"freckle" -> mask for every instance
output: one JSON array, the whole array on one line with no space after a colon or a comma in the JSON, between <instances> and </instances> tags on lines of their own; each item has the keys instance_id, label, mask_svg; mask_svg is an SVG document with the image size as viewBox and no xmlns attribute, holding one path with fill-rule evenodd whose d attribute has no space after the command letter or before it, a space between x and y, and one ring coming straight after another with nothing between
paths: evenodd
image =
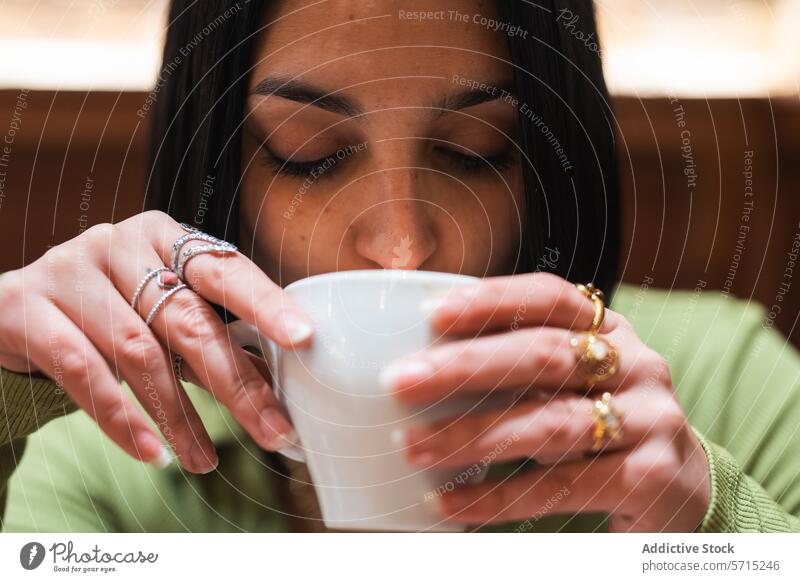
<instances>
[{"instance_id":1,"label":"freckle","mask_svg":"<svg viewBox=\"0 0 800 582\"><path fill-rule=\"evenodd\" d=\"M300 236L300 240L304 242L308 239L307 238L306 236L301 234Z\"/></svg>"}]
</instances>

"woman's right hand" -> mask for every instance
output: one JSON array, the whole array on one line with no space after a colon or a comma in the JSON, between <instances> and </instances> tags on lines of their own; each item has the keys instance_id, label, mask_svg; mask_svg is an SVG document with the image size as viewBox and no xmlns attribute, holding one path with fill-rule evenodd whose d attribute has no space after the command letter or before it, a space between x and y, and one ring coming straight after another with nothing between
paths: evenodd
<instances>
[{"instance_id":1,"label":"woman's right hand","mask_svg":"<svg viewBox=\"0 0 800 582\"><path fill-rule=\"evenodd\" d=\"M116 224L100 224L50 250L30 265L0 276L0 367L17 372L39 372L54 380L81 409L85 410L111 439L134 458L161 465L170 459L155 429L119 384L124 379L187 471L205 473L215 469L218 456L198 415L172 370L172 354L184 356L183 375L215 396L261 447L274 452L296 438L263 373L245 350L231 344L224 324L208 302L221 305L284 348L305 346L312 340L311 320L291 298L241 253L199 254L186 262L184 277L189 287L172 294L148 328L143 319L164 292L152 278L143 290L135 311L129 303L146 270L169 265L174 241L187 232L167 214L151 210ZM184 248L204 243L190 240Z\"/></svg>"}]
</instances>

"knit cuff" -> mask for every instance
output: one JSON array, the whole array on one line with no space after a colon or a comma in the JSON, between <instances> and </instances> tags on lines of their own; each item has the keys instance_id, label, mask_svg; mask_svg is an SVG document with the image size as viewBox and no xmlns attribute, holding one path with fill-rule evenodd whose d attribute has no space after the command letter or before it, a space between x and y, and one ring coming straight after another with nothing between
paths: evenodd
<instances>
[{"instance_id":1,"label":"knit cuff","mask_svg":"<svg viewBox=\"0 0 800 582\"><path fill-rule=\"evenodd\" d=\"M742 532L784 532L797 531L800 521L797 517L791 515L766 493L762 487L742 471L736 460L726 449L709 441L698 431L693 429L707 456L711 483L711 495L708 509L697 531L703 533Z\"/></svg>"},{"instance_id":2,"label":"knit cuff","mask_svg":"<svg viewBox=\"0 0 800 582\"><path fill-rule=\"evenodd\" d=\"M77 409L75 405L56 383L48 379L36 378L29 374L17 373L0 368L0 446L13 440L29 435L37 430L50 420L67 414Z\"/></svg>"}]
</instances>

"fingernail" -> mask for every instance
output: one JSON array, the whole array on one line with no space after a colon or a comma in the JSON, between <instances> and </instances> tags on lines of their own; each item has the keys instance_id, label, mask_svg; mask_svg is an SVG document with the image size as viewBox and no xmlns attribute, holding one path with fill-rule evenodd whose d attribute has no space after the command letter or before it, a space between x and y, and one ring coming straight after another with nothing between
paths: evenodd
<instances>
[{"instance_id":1,"label":"fingernail","mask_svg":"<svg viewBox=\"0 0 800 582\"><path fill-rule=\"evenodd\" d=\"M416 466L423 467L428 467L436 464L438 460L435 454L428 452L424 452L410 451L407 456L408 462Z\"/></svg>"},{"instance_id":2,"label":"fingernail","mask_svg":"<svg viewBox=\"0 0 800 582\"><path fill-rule=\"evenodd\" d=\"M480 284L468 284L470 285L460 286L450 290L441 300L437 308L441 312L459 313L468 307L471 301L473 301L479 290Z\"/></svg>"},{"instance_id":3,"label":"fingernail","mask_svg":"<svg viewBox=\"0 0 800 582\"><path fill-rule=\"evenodd\" d=\"M406 430L399 428L392 430L390 436L390 440L393 446L399 449L405 449L407 445L406 434Z\"/></svg>"},{"instance_id":4,"label":"fingernail","mask_svg":"<svg viewBox=\"0 0 800 582\"><path fill-rule=\"evenodd\" d=\"M162 452L163 445L160 439L149 431L141 431L137 434L136 441L136 446L142 459L148 462L152 462L160 456Z\"/></svg>"},{"instance_id":5,"label":"fingernail","mask_svg":"<svg viewBox=\"0 0 800 582\"><path fill-rule=\"evenodd\" d=\"M379 385L382 390L387 393L393 392L399 384L413 384L426 379L432 375L434 371L432 365L422 358L408 358L403 360L393 362L382 370L379 376Z\"/></svg>"},{"instance_id":6,"label":"fingernail","mask_svg":"<svg viewBox=\"0 0 800 582\"><path fill-rule=\"evenodd\" d=\"M261 430L263 438L264 446L271 451L277 451L297 443L299 439L293 428L289 422L281 412L275 408L268 408L261 412Z\"/></svg>"},{"instance_id":7,"label":"fingernail","mask_svg":"<svg viewBox=\"0 0 800 582\"><path fill-rule=\"evenodd\" d=\"M269 447L272 450L278 452L285 449L297 446L299 445L299 438L295 431L292 428L289 432L278 435L270 442Z\"/></svg>"},{"instance_id":8,"label":"fingernail","mask_svg":"<svg viewBox=\"0 0 800 582\"><path fill-rule=\"evenodd\" d=\"M176 457L170 448L165 445L162 445L160 454L160 456L150 463L159 469L163 469L171 465L174 461Z\"/></svg>"},{"instance_id":9,"label":"fingernail","mask_svg":"<svg viewBox=\"0 0 800 582\"><path fill-rule=\"evenodd\" d=\"M282 313L281 320L285 328L291 343L299 343L309 338L313 333L313 329L310 324L305 321L295 314L287 311Z\"/></svg>"},{"instance_id":10,"label":"fingernail","mask_svg":"<svg viewBox=\"0 0 800 582\"><path fill-rule=\"evenodd\" d=\"M195 470L202 474L206 474L215 470L218 464L218 459L216 455L212 453L213 457L209 457L199 442L195 442L192 446L190 453L190 458Z\"/></svg>"},{"instance_id":11,"label":"fingernail","mask_svg":"<svg viewBox=\"0 0 800 582\"><path fill-rule=\"evenodd\" d=\"M424 300L420 303L420 310L429 315L433 314L433 312L437 311L443 300L442 297L432 297Z\"/></svg>"}]
</instances>

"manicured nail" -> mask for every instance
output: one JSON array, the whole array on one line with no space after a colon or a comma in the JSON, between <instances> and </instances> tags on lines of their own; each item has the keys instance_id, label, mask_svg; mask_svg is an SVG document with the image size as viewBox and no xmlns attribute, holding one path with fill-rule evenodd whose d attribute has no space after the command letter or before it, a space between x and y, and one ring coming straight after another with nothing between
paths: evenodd
<instances>
[{"instance_id":1,"label":"manicured nail","mask_svg":"<svg viewBox=\"0 0 800 582\"><path fill-rule=\"evenodd\" d=\"M292 428L289 432L277 435L270 442L268 446L272 451L278 452L293 447L299 446L299 438L295 431Z\"/></svg>"},{"instance_id":2,"label":"manicured nail","mask_svg":"<svg viewBox=\"0 0 800 582\"><path fill-rule=\"evenodd\" d=\"M313 329L311 325L295 314L286 310L280 317L288 335L290 342L294 344L302 342L309 338L313 333Z\"/></svg>"},{"instance_id":3,"label":"manicured nail","mask_svg":"<svg viewBox=\"0 0 800 582\"><path fill-rule=\"evenodd\" d=\"M450 290L441 300L437 308L439 312L447 312L451 314L457 314L465 310L474 299L479 290L480 284L468 284L470 285L460 286Z\"/></svg>"},{"instance_id":4,"label":"manicured nail","mask_svg":"<svg viewBox=\"0 0 800 582\"><path fill-rule=\"evenodd\" d=\"M426 379L432 375L434 371L433 366L423 358L412 357L393 362L381 371L379 378L379 383L380 387L384 392L389 393L393 392L400 384L413 384Z\"/></svg>"},{"instance_id":5,"label":"manicured nail","mask_svg":"<svg viewBox=\"0 0 800 582\"><path fill-rule=\"evenodd\" d=\"M424 452L410 451L407 457L409 463L419 467L428 467L436 464L439 459L437 457L434 453L428 452Z\"/></svg>"},{"instance_id":6,"label":"manicured nail","mask_svg":"<svg viewBox=\"0 0 800 582\"><path fill-rule=\"evenodd\" d=\"M393 446L399 449L404 449L407 447L406 430L401 428L397 428L392 431L390 435L390 440Z\"/></svg>"},{"instance_id":7,"label":"manicured nail","mask_svg":"<svg viewBox=\"0 0 800 582\"><path fill-rule=\"evenodd\" d=\"M162 445L161 452L158 458L151 462L155 467L159 469L163 469L169 466L174 462L176 458L174 454L170 448L165 445Z\"/></svg>"},{"instance_id":8,"label":"manicured nail","mask_svg":"<svg viewBox=\"0 0 800 582\"><path fill-rule=\"evenodd\" d=\"M149 459L148 462L159 468L163 468L169 465L174 459L172 452L158 437L147 431L143 431L138 434L137 441L137 445L144 459Z\"/></svg>"},{"instance_id":9,"label":"manicured nail","mask_svg":"<svg viewBox=\"0 0 800 582\"><path fill-rule=\"evenodd\" d=\"M292 426L281 412L274 407L265 409L261 414L261 429L264 446L271 451L278 451L289 446L297 444L299 440L297 435Z\"/></svg>"},{"instance_id":10,"label":"manicured nail","mask_svg":"<svg viewBox=\"0 0 800 582\"><path fill-rule=\"evenodd\" d=\"M218 464L218 457L213 452L211 457L209 457L199 442L195 442L192 446L190 454L190 458L195 470L202 474L206 474L215 470Z\"/></svg>"},{"instance_id":11,"label":"manicured nail","mask_svg":"<svg viewBox=\"0 0 800 582\"><path fill-rule=\"evenodd\" d=\"M433 314L439 307L442 303L443 299L442 297L431 297L422 301L419 306L421 311L429 315Z\"/></svg>"}]
</instances>

